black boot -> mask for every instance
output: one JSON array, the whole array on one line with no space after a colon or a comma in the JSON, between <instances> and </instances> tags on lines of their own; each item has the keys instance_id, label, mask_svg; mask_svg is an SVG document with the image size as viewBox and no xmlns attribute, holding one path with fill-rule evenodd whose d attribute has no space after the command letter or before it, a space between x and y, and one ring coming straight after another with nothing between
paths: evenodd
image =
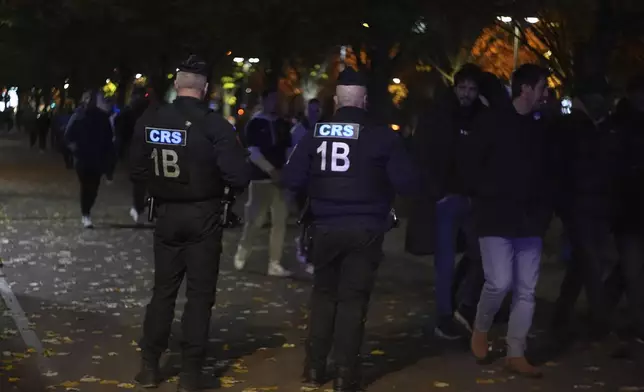
<instances>
[{"instance_id":1,"label":"black boot","mask_svg":"<svg viewBox=\"0 0 644 392\"><path fill-rule=\"evenodd\" d=\"M306 364L304 369L303 378L303 384L308 387L317 388L323 385L326 381L326 370L324 366L314 366Z\"/></svg>"},{"instance_id":2,"label":"black boot","mask_svg":"<svg viewBox=\"0 0 644 392\"><path fill-rule=\"evenodd\" d=\"M141 369L139 373L135 377L135 381L143 388L156 388L159 386L161 379L159 369L158 360L154 361L152 360L142 360Z\"/></svg>"},{"instance_id":3,"label":"black boot","mask_svg":"<svg viewBox=\"0 0 644 392\"><path fill-rule=\"evenodd\" d=\"M334 380L333 387L333 392L358 392L362 390L360 386L360 378L357 371L353 369L340 367L337 370L337 375Z\"/></svg>"}]
</instances>

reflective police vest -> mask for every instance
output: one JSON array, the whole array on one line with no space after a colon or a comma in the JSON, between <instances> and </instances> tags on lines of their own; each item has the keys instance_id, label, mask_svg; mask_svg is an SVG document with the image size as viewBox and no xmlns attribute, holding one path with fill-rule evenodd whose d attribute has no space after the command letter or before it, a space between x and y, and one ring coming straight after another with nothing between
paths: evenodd
<instances>
[{"instance_id":1,"label":"reflective police vest","mask_svg":"<svg viewBox=\"0 0 644 392\"><path fill-rule=\"evenodd\" d=\"M145 127L145 147L149 157L148 166L149 173L148 190L150 194L161 201L187 202L200 201L221 197L224 188L220 173L217 167L213 145L213 141L208 137L206 118L211 111L198 118L189 118L173 105L166 105L158 110L153 117Z\"/></svg>"},{"instance_id":2,"label":"reflective police vest","mask_svg":"<svg viewBox=\"0 0 644 392\"><path fill-rule=\"evenodd\" d=\"M317 123L314 130L313 137L315 150L312 154L312 165L310 169L309 198L316 199L352 203L362 203L383 200L383 195L388 194L388 180L385 168L374 165L373 156L370 156L369 130L357 123L337 123Z\"/></svg>"}]
</instances>

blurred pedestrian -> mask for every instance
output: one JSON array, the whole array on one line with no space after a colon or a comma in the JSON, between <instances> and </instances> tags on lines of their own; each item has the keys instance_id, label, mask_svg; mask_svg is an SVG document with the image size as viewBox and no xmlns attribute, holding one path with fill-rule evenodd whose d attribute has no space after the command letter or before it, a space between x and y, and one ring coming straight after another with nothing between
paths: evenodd
<instances>
[{"instance_id":1,"label":"blurred pedestrian","mask_svg":"<svg viewBox=\"0 0 644 392\"><path fill-rule=\"evenodd\" d=\"M262 110L251 119L246 126L245 133L246 144L250 153L250 159L253 164L252 180L248 192L248 200L245 207L245 223L234 261L235 268L239 270L243 269L249 256L252 252L255 239L264 222L268 212L270 212L271 223L269 245L268 276L287 277L292 273L282 266L282 258L288 211L284 190L281 188L280 173L287 160L288 151L292 146L289 122L278 115L278 93L276 89L269 89L262 94Z\"/></svg>"},{"instance_id":2,"label":"blurred pedestrian","mask_svg":"<svg viewBox=\"0 0 644 392\"><path fill-rule=\"evenodd\" d=\"M80 197L82 220L82 225L86 228L92 228L91 210L95 202L102 177L110 173L114 151L112 126L109 119L110 105L100 92L91 94L90 99L85 110L79 113L65 133L65 142L74 155L75 166L80 184Z\"/></svg>"}]
</instances>

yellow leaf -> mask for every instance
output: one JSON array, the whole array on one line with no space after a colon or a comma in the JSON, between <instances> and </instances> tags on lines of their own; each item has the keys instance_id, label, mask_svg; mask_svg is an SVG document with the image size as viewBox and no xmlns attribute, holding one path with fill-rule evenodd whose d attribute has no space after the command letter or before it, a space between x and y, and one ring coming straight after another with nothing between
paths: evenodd
<instances>
[{"instance_id":1,"label":"yellow leaf","mask_svg":"<svg viewBox=\"0 0 644 392\"><path fill-rule=\"evenodd\" d=\"M68 381L66 381L59 385L65 388L72 388L76 387L80 385L78 382Z\"/></svg>"},{"instance_id":2,"label":"yellow leaf","mask_svg":"<svg viewBox=\"0 0 644 392\"><path fill-rule=\"evenodd\" d=\"M372 352L371 350L371 355L377 356L381 356L385 354L385 352L381 350L373 350Z\"/></svg>"},{"instance_id":3,"label":"yellow leaf","mask_svg":"<svg viewBox=\"0 0 644 392\"><path fill-rule=\"evenodd\" d=\"M101 383L99 384L104 385L118 385L119 383L118 381L114 380L103 380L99 382Z\"/></svg>"},{"instance_id":4,"label":"yellow leaf","mask_svg":"<svg viewBox=\"0 0 644 392\"><path fill-rule=\"evenodd\" d=\"M117 385L118 388L129 389L134 389L135 387L135 385L130 383L121 383Z\"/></svg>"},{"instance_id":5,"label":"yellow leaf","mask_svg":"<svg viewBox=\"0 0 644 392\"><path fill-rule=\"evenodd\" d=\"M36 353L36 350L32 348L29 348L27 351L27 353Z\"/></svg>"},{"instance_id":6,"label":"yellow leaf","mask_svg":"<svg viewBox=\"0 0 644 392\"><path fill-rule=\"evenodd\" d=\"M15 383L21 380L19 379L21 378L13 377L11 378L10 378L7 380L11 383Z\"/></svg>"},{"instance_id":7,"label":"yellow leaf","mask_svg":"<svg viewBox=\"0 0 644 392\"><path fill-rule=\"evenodd\" d=\"M43 356L46 357L50 357L56 354L55 353L53 350L49 349L45 349L44 353L43 351Z\"/></svg>"},{"instance_id":8,"label":"yellow leaf","mask_svg":"<svg viewBox=\"0 0 644 392\"><path fill-rule=\"evenodd\" d=\"M284 343L282 347L285 348L294 348L295 346L295 344Z\"/></svg>"},{"instance_id":9,"label":"yellow leaf","mask_svg":"<svg viewBox=\"0 0 644 392\"><path fill-rule=\"evenodd\" d=\"M437 381L433 383L434 387L439 388L446 388L450 386L449 384L444 382L439 382Z\"/></svg>"},{"instance_id":10,"label":"yellow leaf","mask_svg":"<svg viewBox=\"0 0 644 392\"><path fill-rule=\"evenodd\" d=\"M80 382L88 383L92 383L99 382L100 380L100 379L95 377L89 376L84 376L84 377L80 379Z\"/></svg>"},{"instance_id":11,"label":"yellow leaf","mask_svg":"<svg viewBox=\"0 0 644 392\"><path fill-rule=\"evenodd\" d=\"M495 382L495 380L491 379L476 379L476 383L479 384L494 384Z\"/></svg>"}]
</instances>

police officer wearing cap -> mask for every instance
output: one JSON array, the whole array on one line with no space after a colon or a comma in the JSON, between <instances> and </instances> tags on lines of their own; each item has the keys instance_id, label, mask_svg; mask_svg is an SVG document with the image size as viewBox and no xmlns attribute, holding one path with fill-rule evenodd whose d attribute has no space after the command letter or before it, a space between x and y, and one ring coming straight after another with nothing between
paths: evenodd
<instances>
[{"instance_id":1,"label":"police officer wearing cap","mask_svg":"<svg viewBox=\"0 0 644 392\"><path fill-rule=\"evenodd\" d=\"M207 66L197 56L192 56L179 67L175 83L178 98L172 103L147 112L137 123L133 141L131 179L135 182L146 184L155 206L157 219L154 235L155 277L152 300L147 307L141 341L142 367L135 379L143 388L154 388L160 384L159 360L162 353L167 349L177 294L185 276L187 282L186 295L187 299L182 318L182 364L178 391L187 392L198 390L202 365L205 358L212 308L214 304L222 243L222 201L229 188L240 192L247 187L250 179L250 168L245 151L238 142L232 126L224 119L210 110L204 100L207 89Z\"/></svg>"},{"instance_id":2,"label":"police officer wearing cap","mask_svg":"<svg viewBox=\"0 0 644 392\"><path fill-rule=\"evenodd\" d=\"M368 304L378 266L382 258L382 246L385 233L391 228L391 209L395 194L412 195L418 191L419 181L417 173L400 137L387 126L375 126L368 121L366 112L367 90L364 76L348 67L340 74L335 97L336 111L330 123L317 123L313 132L305 135L294 150L282 174L282 181L289 190L308 194L312 222L312 246L310 257L315 270L304 378L305 383L316 388L325 382L327 357L332 347L337 371L334 383L334 392L353 392L360 389L360 353Z\"/></svg>"}]
</instances>

